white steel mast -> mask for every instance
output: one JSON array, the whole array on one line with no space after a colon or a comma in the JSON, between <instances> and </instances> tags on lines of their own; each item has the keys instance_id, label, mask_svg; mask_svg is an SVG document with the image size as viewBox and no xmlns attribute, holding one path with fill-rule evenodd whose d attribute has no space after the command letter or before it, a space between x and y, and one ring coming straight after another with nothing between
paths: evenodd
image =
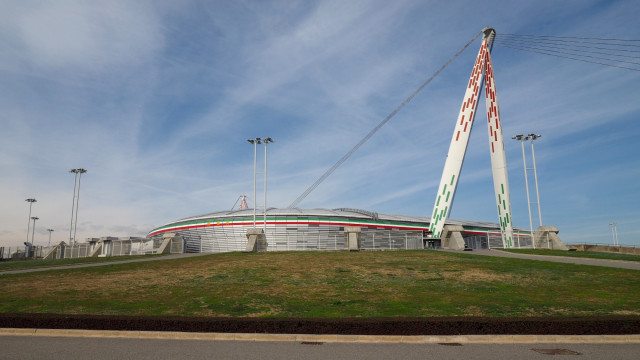
<instances>
[{"instance_id":1,"label":"white steel mast","mask_svg":"<svg viewBox=\"0 0 640 360\"><path fill-rule=\"evenodd\" d=\"M492 67L490 58L491 44L495 35L495 30L491 28L485 28L481 46L473 68L453 134L435 202L430 223L430 228L433 237L440 237L446 221L450 212L466 150L478 103L478 96L484 81L483 72L487 74L487 88L485 89L489 130L490 147L495 191L503 243L503 247L513 247L513 236L510 199L506 163L496 90Z\"/></svg>"},{"instance_id":2,"label":"white steel mast","mask_svg":"<svg viewBox=\"0 0 640 360\"><path fill-rule=\"evenodd\" d=\"M510 196L506 158L503 135L494 76L490 52L487 51L485 63L485 72L486 76L485 85L486 104L489 133L489 139L491 151L491 159L495 193L500 225L503 247L508 248L513 247L513 233L512 218Z\"/></svg>"}]
</instances>

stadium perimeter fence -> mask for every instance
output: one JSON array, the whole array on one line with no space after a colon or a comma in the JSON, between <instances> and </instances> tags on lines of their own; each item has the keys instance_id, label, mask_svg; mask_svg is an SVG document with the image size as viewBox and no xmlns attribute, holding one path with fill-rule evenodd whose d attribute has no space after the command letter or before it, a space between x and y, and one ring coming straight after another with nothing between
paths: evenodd
<instances>
[{"instance_id":1,"label":"stadium perimeter fence","mask_svg":"<svg viewBox=\"0 0 640 360\"><path fill-rule=\"evenodd\" d=\"M39 259L70 259L91 257L96 245L89 243L79 243L73 245L33 246L0 247L0 260ZM162 244L162 239L125 239L121 240L110 240L107 251L101 251L93 256L132 256L153 254L157 254ZM183 253L183 242L178 239L172 239L169 245L168 253Z\"/></svg>"}]
</instances>

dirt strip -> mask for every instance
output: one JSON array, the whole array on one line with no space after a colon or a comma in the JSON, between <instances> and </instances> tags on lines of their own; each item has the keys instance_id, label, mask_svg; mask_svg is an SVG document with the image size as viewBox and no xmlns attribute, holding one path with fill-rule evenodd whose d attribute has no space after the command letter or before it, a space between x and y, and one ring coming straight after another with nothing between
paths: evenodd
<instances>
[{"instance_id":1,"label":"dirt strip","mask_svg":"<svg viewBox=\"0 0 640 360\"><path fill-rule=\"evenodd\" d=\"M67 329L106 330L198 332L241 333L296 334L379 335L502 335L506 334L519 335L617 335L640 334L640 316L565 318L432 318L368 319L325 319L217 318L154 317L36 314L0 314L0 328Z\"/></svg>"}]
</instances>

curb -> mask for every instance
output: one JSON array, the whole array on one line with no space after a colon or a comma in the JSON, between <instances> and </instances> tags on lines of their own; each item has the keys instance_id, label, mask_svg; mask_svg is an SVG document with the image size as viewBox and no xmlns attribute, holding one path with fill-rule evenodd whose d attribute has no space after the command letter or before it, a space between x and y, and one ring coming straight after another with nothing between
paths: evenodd
<instances>
[{"instance_id":1,"label":"curb","mask_svg":"<svg viewBox=\"0 0 640 360\"><path fill-rule=\"evenodd\" d=\"M188 340L223 341L281 342L351 343L372 343L383 344L387 343L424 344L456 343L463 344L519 344L552 343L612 344L640 344L640 334L624 335L465 335L443 336L390 336L368 335L330 335L296 334L221 333L134 331L86 330L33 329L0 328L0 336L70 337L87 338L118 338L141 339Z\"/></svg>"}]
</instances>

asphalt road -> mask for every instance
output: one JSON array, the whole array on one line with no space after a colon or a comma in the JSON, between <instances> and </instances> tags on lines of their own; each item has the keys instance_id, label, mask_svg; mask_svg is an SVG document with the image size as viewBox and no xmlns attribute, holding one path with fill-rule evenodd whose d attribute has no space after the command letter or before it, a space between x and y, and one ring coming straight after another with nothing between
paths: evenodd
<instances>
[{"instance_id":1,"label":"asphalt road","mask_svg":"<svg viewBox=\"0 0 640 360\"><path fill-rule=\"evenodd\" d=\"M555 352L559 355L572 355L580 359L637 359L640 352L640 344L457 344L365 344L333 343L305 344L298 342L260 342L224 341L127 339L113 338L88 338L13 336L0 336L0 359L66 359L70 360L90 358L94 360L113 359L123 360L128 359L142 360L185 359L318 359L451 359L547 359L556 357L547 352Z\"/></svg>"}]
</instances>

